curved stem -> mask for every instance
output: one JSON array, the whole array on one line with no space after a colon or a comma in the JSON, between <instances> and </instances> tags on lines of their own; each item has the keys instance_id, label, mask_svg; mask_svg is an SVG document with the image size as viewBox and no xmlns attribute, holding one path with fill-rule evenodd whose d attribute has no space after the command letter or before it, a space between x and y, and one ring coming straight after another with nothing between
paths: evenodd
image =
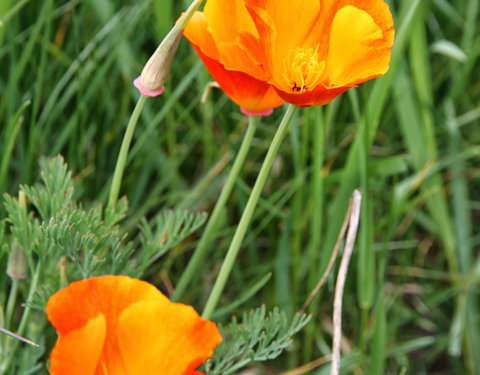
<instances>
[{"instance_id":1,"label":"curved stem","mask_svg":"<svg viewBox=\"0 0 480 375\"><path fill-rule=\"evenodd\" d=\"M110 190L108 203L108 207L112 207L117 202L124 171L131 143L136 126L142 110L147 99L146 96L141 95L137 102L137 103L131 116L122 142L115 169Z\"/></svg>"},{"instance_id":2,"label":"curved stem","mask_svg":"<svg viewBox=\"0 0 480 375\"><path fill-rule=\"evenodd\" d=\"M191 259L181 277L172 296L172 300L177 301L182 297L195 274L198 270L202 263L208 253L209 246L214 239L214 235L219 223L220 215L225 206L227 200L230 195L249 150L259 121L257 117L249 116L249 122L247 130L238 153L235 159L234 163L212 212L208 222Z\"/></svg>"},{"instance_id":3,"label":"curved stem","mask_svg":"<svg viewBox=\"0 0 480 375\"><path fill-rule=\"evenodd\" d=\"M202 315L203 318L208 319L215 309L221 294L224 288L229 275L232 269L255 209L264 186L271 169L274 160L278 152L280 146L287 132L288 125L294 113L295 107L290 104L285 114L270 146L243 213L221 268Z\"/></svg>"}]
</instances>

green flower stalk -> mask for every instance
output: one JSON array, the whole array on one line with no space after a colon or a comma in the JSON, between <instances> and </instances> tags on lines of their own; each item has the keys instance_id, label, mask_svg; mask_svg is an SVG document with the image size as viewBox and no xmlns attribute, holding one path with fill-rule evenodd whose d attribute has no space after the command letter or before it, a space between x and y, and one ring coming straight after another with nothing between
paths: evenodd
<instances>
[{"instance_id":1,"label":"green flower stalk","mask_svg":"<svg viewBox=\"0 0 480 375\"><path fill-rule=\"evenodd\" d=\"M122 143L115 169L110 190L108 202L108 208L112 209L118 199L129 150L136 126L146 101L147 97L155 97L161 95L164 90L164 84L170 72L182 33L191 17L204 0L194 0L187 10L163 40L155 52L145 66L140 76L133 82L142 95L138 100L130 119Z\"/></svg>"},{"instance_id":2,"label":"green flower stalk","mask_svg":"<svg viewBox=\"0 0 480 375\"><path fill-rule=\"evenodd\" d=\"M212 316L214 312L235 262L247 230L249 226L262 191L265 185L268 176L272 168L273 163L282 142L289 128L288 126L293 116L296 106L289 105L283 118L271 143L247 203L233 237L221 268L202 314L205 319Z\"/></svg>"}]
</instances>

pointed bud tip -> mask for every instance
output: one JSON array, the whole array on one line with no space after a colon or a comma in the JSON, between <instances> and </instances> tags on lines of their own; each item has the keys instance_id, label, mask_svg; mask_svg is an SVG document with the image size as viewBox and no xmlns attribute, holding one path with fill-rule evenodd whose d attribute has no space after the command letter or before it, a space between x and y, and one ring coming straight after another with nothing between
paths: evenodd
<instances>
[{"instance_id":1,"label":"pointed bud tip","mask_svg":"<svg viewBox=\"0 0 480 375\"><path fill-rule=\"evenodd\" d=\"M242 107L240 107L240 111L245 115L247 116L258 117L270 116L273 112L273 109L265 109L267 110L257 112L246 109Z\"/></svg>"},{"instance_id":2,"label":"pointed bud tip","mask_svg":"<svg viewBox=\"0 0 480 375\"><path fill-rule=\"evenodd\" d=\"M142 95L150 97L156 97L161 95L164 91L164 87L162 86L159 90L155 90L153 91L149 90L143 85L141 77L139 75L133 82L134 85L139 91Z\"/></svg>"}]
</instances>

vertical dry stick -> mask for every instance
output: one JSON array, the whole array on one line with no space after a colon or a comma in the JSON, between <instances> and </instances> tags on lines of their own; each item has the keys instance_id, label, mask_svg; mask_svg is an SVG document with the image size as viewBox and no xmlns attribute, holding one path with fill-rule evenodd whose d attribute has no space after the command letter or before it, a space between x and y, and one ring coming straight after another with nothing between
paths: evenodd
<instances>
[{"instance_id":1,"label":"vertical dry stick","mask_svg":"<svg viewBox=\"0 0 480 375\"><path fill-rule=\"evenodd\" d=\"M332 270L336 260L342 244L346 230L350 220L352 208L350 204L340 231L335 244L334 249L329 260L327 267L318 283L312 291L307 299L304 304L300 313L304 313L310 304L321 289L326 281Z\"/></svg>"},{"instance_id":2,"label":"vertical dry stick","mask_svg":"<svg viewBox=\"0 0 480 375\"><path fill-rule=\"evenodd\" d=\"M344 253L341 261L335 289L333 320L334 328L332 350L332 361L330 375L339 375L340 371L340 357L342 330L341 326L342 322L342 301L345 283L348 271L349 264L353 249L357 233L360 215L361 198L361 194L359 190L355 190L352 196L350 206L350 218Z\"/></svg>"}]
</instances>

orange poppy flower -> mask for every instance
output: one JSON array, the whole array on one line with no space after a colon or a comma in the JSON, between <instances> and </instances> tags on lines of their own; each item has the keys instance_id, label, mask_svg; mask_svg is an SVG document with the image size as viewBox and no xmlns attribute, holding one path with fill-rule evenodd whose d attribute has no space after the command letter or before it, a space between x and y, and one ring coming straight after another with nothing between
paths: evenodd
<instances>
[{"instance_id":1,"label":"orange poppy flower","mask_svg":"<svg viewBox=\"0 0 480 375\"><path fill-rule=\"evenodd\" d=\"M203 12L196 12L183 33L196 50L215 80L229 97L248 112L263 112L280 105L284 101L299 106L324 105L346 90L370 79L383 75L388 70L394 35L393 20L388 5L383 0L207 0Z\"/></svg>"},{"instance_id":2,"label":"orange poppy flower","mask_svg":"<svg viewBox=\"0 0 480 375\"><path fill-rule=\"evenodd\" d=\"M195 370L199 365L212 356L214 349L222 340L215 323L201 319L191 306L171 302L157 289L152 285L143 281L124 276L104 276L74 282L51 297L47 305L47 317L59 333L59 337L50 357L50 374L56 375L200 375Z\"/></svg>"}]
</instances>

